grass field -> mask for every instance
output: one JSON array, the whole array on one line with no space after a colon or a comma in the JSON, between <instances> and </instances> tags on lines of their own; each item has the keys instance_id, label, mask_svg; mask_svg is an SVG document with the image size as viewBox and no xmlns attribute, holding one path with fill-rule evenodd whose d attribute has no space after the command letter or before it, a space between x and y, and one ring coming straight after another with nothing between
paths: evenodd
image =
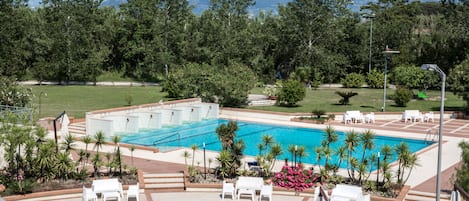
<instances>
[{"instance_id":1,"label":"grass field","mask_svg":"<svg viewBox=\"0 0 469 201\"><path fill-rule=\"evenodd\" d=\"M107 86L31 86L34 94L33 102L36 112L36 117L39 117L39 102L41 102L40 109L40 117L54 117L60 114L61 112L66 111L69 116L73 116L76 118L83 118L86 112L94 110L128 106L127 96L132 96L132 105L133 105L157 102L161 100L167 100L165 93L161 92L161 87L151 86L142 87L140 86L127 87ZM42 93L39 100L39 95Z\"/></svg>"},{"instance_id":2,"label":"grass field","mask_svg":"<svg viewBox=\"0 0 469 201\"><path fill-rule=\"evenodd\" d=\"M144 87L136 86L131 87L103 86L31 86L34 94L33 103L35 110L35 117L54 117L65 111L71 116L82 119L87 111L127 106L128 104L127 97L132 96L132 105L157 102L161 100L168 100L165 93L161 91L161 87L155 86L148 86ZM304 112L309 113L315 109L325 110L327 112L343 112L347 110L359 110L365 112L380 111L383 104L383 90L377 89L367 89L365 88L359 89L324 88L316 90L307 90L306 98L300 102L298 107L287 108L275 106L249 107L251 109L287 112ZM417 109L423 111L439 111L440 103L440 91L428 91L427 94L431 100L413 100L404 108L395 106L392 100L386 101L386 111L403 111L407 109ZM450 92L446 92L445 110L457 110L462 109L464 102ZM340 97L334 91L349 91L351 90L359 94L351 98L350 105L344 106L338 104ZM262 94L263 88L254 88L251 93ZM395 92L391 89L387 89L387 94L392 94Z\"/></svg>"}]
</instances>

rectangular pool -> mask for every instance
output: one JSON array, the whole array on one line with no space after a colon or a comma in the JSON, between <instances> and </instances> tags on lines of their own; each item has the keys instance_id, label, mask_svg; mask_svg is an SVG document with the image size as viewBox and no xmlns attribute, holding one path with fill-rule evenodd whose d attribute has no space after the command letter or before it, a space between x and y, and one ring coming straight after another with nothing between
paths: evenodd
<instances>
[{"instance_id":1,"label":"rectangular pool","mask_svg":"<svg viewBox=\"0 0 469 201\"><path fill-rule=\"evenodd\" d=\"M221 151L221 144L215 131L218 126L228 123L229 120L219 119L209 120L172 127L166 127L161 129L155 130L140 131L139 133L128 134L122 133L121 135L123 143L156 147L162 151L166 151L182 147L190 147L195 144L201 149L204 142L207 150L217 151ZM304 146L308 156L301 159L301 162L311 164L317 164L315 150L316 147L320 146L323 139L324 130L316 129L295 127L267 124L249 122L237 121L238 126L237 137L243 139L246 146L243 154L253 156L259 155L258 144L262 143L262 135L273 135L275 142L282 145L283 154L276 159L283 160L287 158L292 162L292 157L288 149L289 145ZM373 150L367 152L367 155L376 154L385 145L389 145L392 147L402 142L408 143L410 150L414 153L432 144L423 140L408 139L393 137L388 137L376 135L374 142L375 146ZM343 142L346 136L346 132L336 131L339 137L338 142L332 144L332 149L336 150L338 146L343 146ZM355 152L356 158L361 159L362 151L361 146L358 146ZM339 159L333 153L332 162L335 163ZM346 164L344 161L341 166L345 169ZM392 161L396 158L394 155Z\"/></svg>"}]
</instances>

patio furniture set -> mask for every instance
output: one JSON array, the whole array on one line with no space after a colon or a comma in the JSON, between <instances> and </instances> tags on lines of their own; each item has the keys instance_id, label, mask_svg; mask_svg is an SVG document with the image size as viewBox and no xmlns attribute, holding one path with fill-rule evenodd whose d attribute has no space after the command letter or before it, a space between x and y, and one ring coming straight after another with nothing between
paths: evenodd
<instances>
[{"instance_id":1,"label":"patio furniture set","mask_svg":"<svg viewBox=\"0 0 469 201\"><path fill-rule=\"evenodd\" d=\"M239 177L236 183L228 183L225 181L223 181L222 194L222 199L223 201L226 195L230 195L233 200L236 196L238 201L242 196L246 196L246 195L250 196L252 201L256 200L256 195L257 191L260 191L259 196L259 200L262 200L262 198L266 198L270 201L272 200L272 196L273 188L272 183L268 184L264 184L264 180L259 177L247 177L241 176L243 177Z\"/></svg>"},{"instance_id":2,"label":"patio furniture set","mask_svg":"<svg viewBox=\"0 0 469 201\"><path fill-rule=\"evenodd\" d=\"M363 113L357 110L353 110L351 111L346 111L343 116L343 120L344 124L355 123L374 123L375 121L375 116L374 112L370 112L370 113L364 115ZM434 122L434 114L433 112L429 112L424 114L418 110L405 110L402 114L402 119L404 123L411 122Z\"/></svg>"},{"instance_id":3,"label":"patio furniture set","mask_svg":"<svg viewBox=\"0 0 469 201\"><path fill-rule=\"evenodd\" d=\"M83 196L82 194L83 201L96 201L100 200L99 197L103 201L114 200L121 201L124 197L124 192L121 184L116 177L111 179L103 179L93 180L92 187L87 189L84 185L83 188ZM130 185L126 193L126 199L127 201L131 198L133 198L137 201L139 201L139 182L135 185Z\"/></svg>"}]
</instances>

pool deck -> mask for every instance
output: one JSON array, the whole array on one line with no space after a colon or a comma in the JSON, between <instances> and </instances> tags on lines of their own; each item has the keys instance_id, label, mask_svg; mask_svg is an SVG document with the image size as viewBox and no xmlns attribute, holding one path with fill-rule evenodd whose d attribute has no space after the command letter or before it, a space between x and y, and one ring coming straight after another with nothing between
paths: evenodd
<instances>
[{"instance_id":1,"label":"pool deck","mask_svg":"<svg viewBox=\"0 0 469 201\"><path fill-rule=\"evenodd\" d=\"M345 125L338 120L328 123L337 130L344 131L354 130L360 132L370 129L379 135L409 138L424 140L429 128L435 131L438 129L438 118L435 122L425 123L404 123L399 120L387 119L379 119L377 116L377 121L372 124L349 124ZM441 190L451 190L452 186L450 182L450 178L460 161L461 154L458 145L462 140L466 140L469 136L469 121L453 119L445 119L443 130L444 135L442 149L442 164ZM179 172L185 169L183 153L188 150L192 153L192 149L179 149L172 151L155 153L148 150L141 150L137 149L133 152L134 160L134 165L144 172L151 173L172 173ZM416 166L406 184L410 185L412 189L425 192L434 193L435 189L436 177L437 145L436 143L418 152L420 166ZM293 116L264 113L260 113L244 112L228 110L221 110L220 118L267 123L292 126L323 129L328 125L296 122L290 121ZM145 200L173 200L177 194L178 200L191 200L196 193L192 192L176 193L145 192ZM121 148L124 159L126 164L131 164L130 157L131 153L129 149ZM219 193L202 193L205 195L210 195L210 198L199 200L220 200ZM200 149L195 152L195 161L203 161L203 151ZM290 198L273 198L277 200L307 200L310 198L304 197L292 197ZM215 162L218 152L206 151L206 158L212 158ZM115 146L103 146L102 151L107 151L112 152ZM283 161L279 161L274 169L278 171L283 164ZM76 148L84 148L85 144L78 142ZM243 161L252 161L255 159L247 156ZM377 174L373 173L370 178L375 178ZM396 163L392 168L396 169ZM214 197L215 195L217 199L210 199ZM212 168L216 165L212 163Z\"/></svg>"}]
</instances>

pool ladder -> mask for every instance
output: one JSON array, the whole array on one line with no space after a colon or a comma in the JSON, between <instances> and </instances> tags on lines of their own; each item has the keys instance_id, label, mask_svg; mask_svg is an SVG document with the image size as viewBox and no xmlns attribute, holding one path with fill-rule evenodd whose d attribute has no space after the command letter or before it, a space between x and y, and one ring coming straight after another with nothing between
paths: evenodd
<instances>
[{"instance_id":1,"label":"pool ladder","mask_svg":"<svg viewBox=\"0 0 469 201\"><path fill-rule=\"evenodd\" d=\"M439 136L438 133L438 132L437 130L434 134L432 131L432 128L428 129L424 139L426 143L427 142L428 143L437 141Z\"/></svg>"}]
</instances>

